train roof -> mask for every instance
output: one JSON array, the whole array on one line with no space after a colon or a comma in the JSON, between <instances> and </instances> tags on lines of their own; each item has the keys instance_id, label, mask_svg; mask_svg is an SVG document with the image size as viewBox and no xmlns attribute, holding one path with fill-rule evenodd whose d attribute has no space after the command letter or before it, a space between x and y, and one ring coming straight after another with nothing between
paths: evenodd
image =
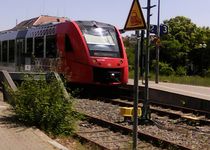
<instances>
[{"instance_id":1,"label":"train roof","mask_svg":"<svg viewBox=\"0 0 210 150\"><path fill-rule=\"evenodd\" d=\"M13 39L18 39L36 37L40 37L46 35L55 35L55 31L56 25L64 22L71 21L67 18L62 17L44 16L40 16L38 17L37 17L23 21L15 26L15 27L9 30L4 31L0 32L0 39L1 41ZM105 28L110 27L112 28L115 27L109 24L95 21L84 21L80 20L75 22L82 28L86 26L105 27Z\"/></svg>"},{"instance_id":2,"label":"train roof","mask_svg":"<svg viewBox=\"0 0 210 150\"><path fill-rule=\"evenodd\" d=\"M69 19L65 17L58 17L52 16L42 15L40 16L26 20L23 21L18 24L13 28L8 30L2 31L0 31L0 34L5 33L7 33L13 31L17 31L26 29L31 28L37 26L48 24L60 23L62 22L69 21Z\"/></svg>"},{"instance_id":3,"label":"train roof","mask_svg":"<svg viewBox=\"0 0 210 150\"><path fill-rule=\"evenodd\" d=\"M59 17L40 15L42 16L40 16L26 20L23 21L18 24L13 28L8 30L2 31L0 32L0 36L1 40L7 40L12 38L13 39L14 37L19 38L37 36L42 36L43 34L52 35L55 33L55 29L54 29L56 24L68 21L69 19L65 17ZM46 31L48 33L45 33ZM44 31L45 29L45 32Z\"/></svg>"}]
</instances>

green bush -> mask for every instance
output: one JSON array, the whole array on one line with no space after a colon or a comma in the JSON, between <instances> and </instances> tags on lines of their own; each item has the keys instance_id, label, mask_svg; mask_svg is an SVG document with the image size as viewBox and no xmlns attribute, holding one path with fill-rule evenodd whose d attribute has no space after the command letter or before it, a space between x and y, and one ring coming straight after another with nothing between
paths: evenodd
<instances>
[{"instance_id":1,"label":"green bush","mask_svg":"<svg viewBox=\"0 0 210 150\"><path fill-rule=\"evenodd\" d=\"M187 72L186 67L180 66L178 66L176 70L176 75L181 76L186 76Z\"/></svg>"},{"instance_id":2,"label":"green bush","mask_svg":"<svg viewBox=\"0 0 210 150\"><path fill-rule=\"evenodd\" d=\"M206 77L210 77L210 68L207 70Z\"/></svg>"},{"instance_id":3,"label":"green bush","mask_svg":"<svg viewBox=\"0 0 210 150\"><path fill-rule=\"evenodd\" d=\"M169 66L169 64L161 62L159 64L159 71L160 75L166 75L167 76L175 74L174 73L174 69L173 68Z\"/></svg>"},{"instance_id":4,"label":"green bush","mask_svg":"<svg viewBox=\"0 0 210 150\"><path fill-rule=\"evenodd\" d=\"M34 125L50 134L57 135L62 134L67 135L71 134L74 130L75 124L78 118L78 114L73 111L73 99L65 99L63 91L61 84L56 80L52 80L49 83L45 80L37 80L30 78L21 83L17 91L11 93L13 97L13 101L12 104L15 112L18 119L30 125Z\"/></svg>"},{"instance_id":5,"label":"green bush","mask_svg":"<svg viewBox=\"0 0 210 150\"><path fill-rule=\"evenodd\" d=\"M206 69L202 69L201 73L199 74L203 77L210 77L210 68Z\"/></svg>"}]
</instances>

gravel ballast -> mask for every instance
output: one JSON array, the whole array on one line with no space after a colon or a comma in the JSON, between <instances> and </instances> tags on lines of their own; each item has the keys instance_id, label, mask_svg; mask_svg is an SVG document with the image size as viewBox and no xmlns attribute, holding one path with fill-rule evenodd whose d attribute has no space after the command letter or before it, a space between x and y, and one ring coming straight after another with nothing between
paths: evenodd
<instances>
[{"instance_id":1,"label":"gravel ballast","mask_svg":"<svg viewBox=\"0 0 210 150\"><path fill-rule=\"evenodd\" d=\"M199 149L206 150L210 149L210 127L208 126L191 126L184 123L174 123L178 121L165 117L159 116L155 114L152 114L152 120L156 123L153 125L139 125L138 128L139 131L170 141L184 146L189 147L192 149L201 150ZM127 123L123 123L124 118L119 114L120 110L119 106L110 104L95 100L83 99L77 99L76 102L76 110L80 112L98 117L108 121L114 122L132 128L132 126L131 125Z\"/></svg>"}]
</instances>

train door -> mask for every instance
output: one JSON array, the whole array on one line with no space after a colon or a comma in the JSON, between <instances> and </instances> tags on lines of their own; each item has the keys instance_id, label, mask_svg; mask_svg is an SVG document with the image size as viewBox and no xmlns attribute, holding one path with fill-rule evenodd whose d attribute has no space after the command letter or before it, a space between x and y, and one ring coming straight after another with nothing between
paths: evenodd
<instances>
[{"instance_id":1,"label":"train door","mask_svg":"<svg viewBox=\"0 0 210 150\"><path fill-rule=\"evenodd\" d=\"M16 44L16 65L18 69L19 72L21 69L22 66L23 68L24 60L23 54L25 50L24 42L25 44L24 39L17 39Z\"/></svg>"}]
</instances>

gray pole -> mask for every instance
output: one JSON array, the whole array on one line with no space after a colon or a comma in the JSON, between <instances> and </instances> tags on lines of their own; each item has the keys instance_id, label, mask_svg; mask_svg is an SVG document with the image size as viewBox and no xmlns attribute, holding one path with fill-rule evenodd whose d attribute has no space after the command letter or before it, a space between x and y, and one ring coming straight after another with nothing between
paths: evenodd
<instances>
[{"instance_id":1,"label":"gray pole","mask_svg":"<svg viewBox=\"0 0 210 150\"><path fill-rule=\"evenodd\" d=\"M144 49L144 38L145 30L143 30L141 31L141 35L140 48L141 46L140 51L140 75L142 78L142 82L143 80L143 74L144 70L143 72L144 66L144 51L143 53Z\"/></svg>"},{"instance_id":2,"label":"gray pole","mask_svg":"<svg viewBox=\"0 0 210 150\"><path fill-rule=\"evenodd\" d=\"M148 105L149 97L149 79L148 81L149 75L149 59L150 47L149 49L150 43L150 14L151 4L151 0L147 0L147 31L146 35L147 39L146 40L146 47L145 64L145 89L144 94L145 92L144 99L142 113L141 121L146 122L150 119L148 119L149 107L149 103Z\"/></svg>"},{"instance_id":3,"label":"gray pole","mask_svg":"<svg viewBox=\"0 0 210 150\"><path fill-rule=\"evenodd\" d=\"M135 68L134 73L135 71L134 80L134 100L133 109L134 111L133 116L134 120L133 129L133 150L136 150L137 148L138 132L137 133L138 129L138 108L139 90L138 84L139 78L139 54L140 50L139 37L139 31L136 31L137 43L137 47L135 51Z\"/></svg>"},{"instance_id":4,"label":"gray pole","mask_svg":"<svg viewBox=\"0 0 210 150\"><path fill-rule=\"evenodd\" d=\"M159 45L156 45L156 74L155 83L158 83L159 81ZM158 0L158 10L157 25L157 37L160 38L160 0Z\"/></svg>"}]
</instances>

